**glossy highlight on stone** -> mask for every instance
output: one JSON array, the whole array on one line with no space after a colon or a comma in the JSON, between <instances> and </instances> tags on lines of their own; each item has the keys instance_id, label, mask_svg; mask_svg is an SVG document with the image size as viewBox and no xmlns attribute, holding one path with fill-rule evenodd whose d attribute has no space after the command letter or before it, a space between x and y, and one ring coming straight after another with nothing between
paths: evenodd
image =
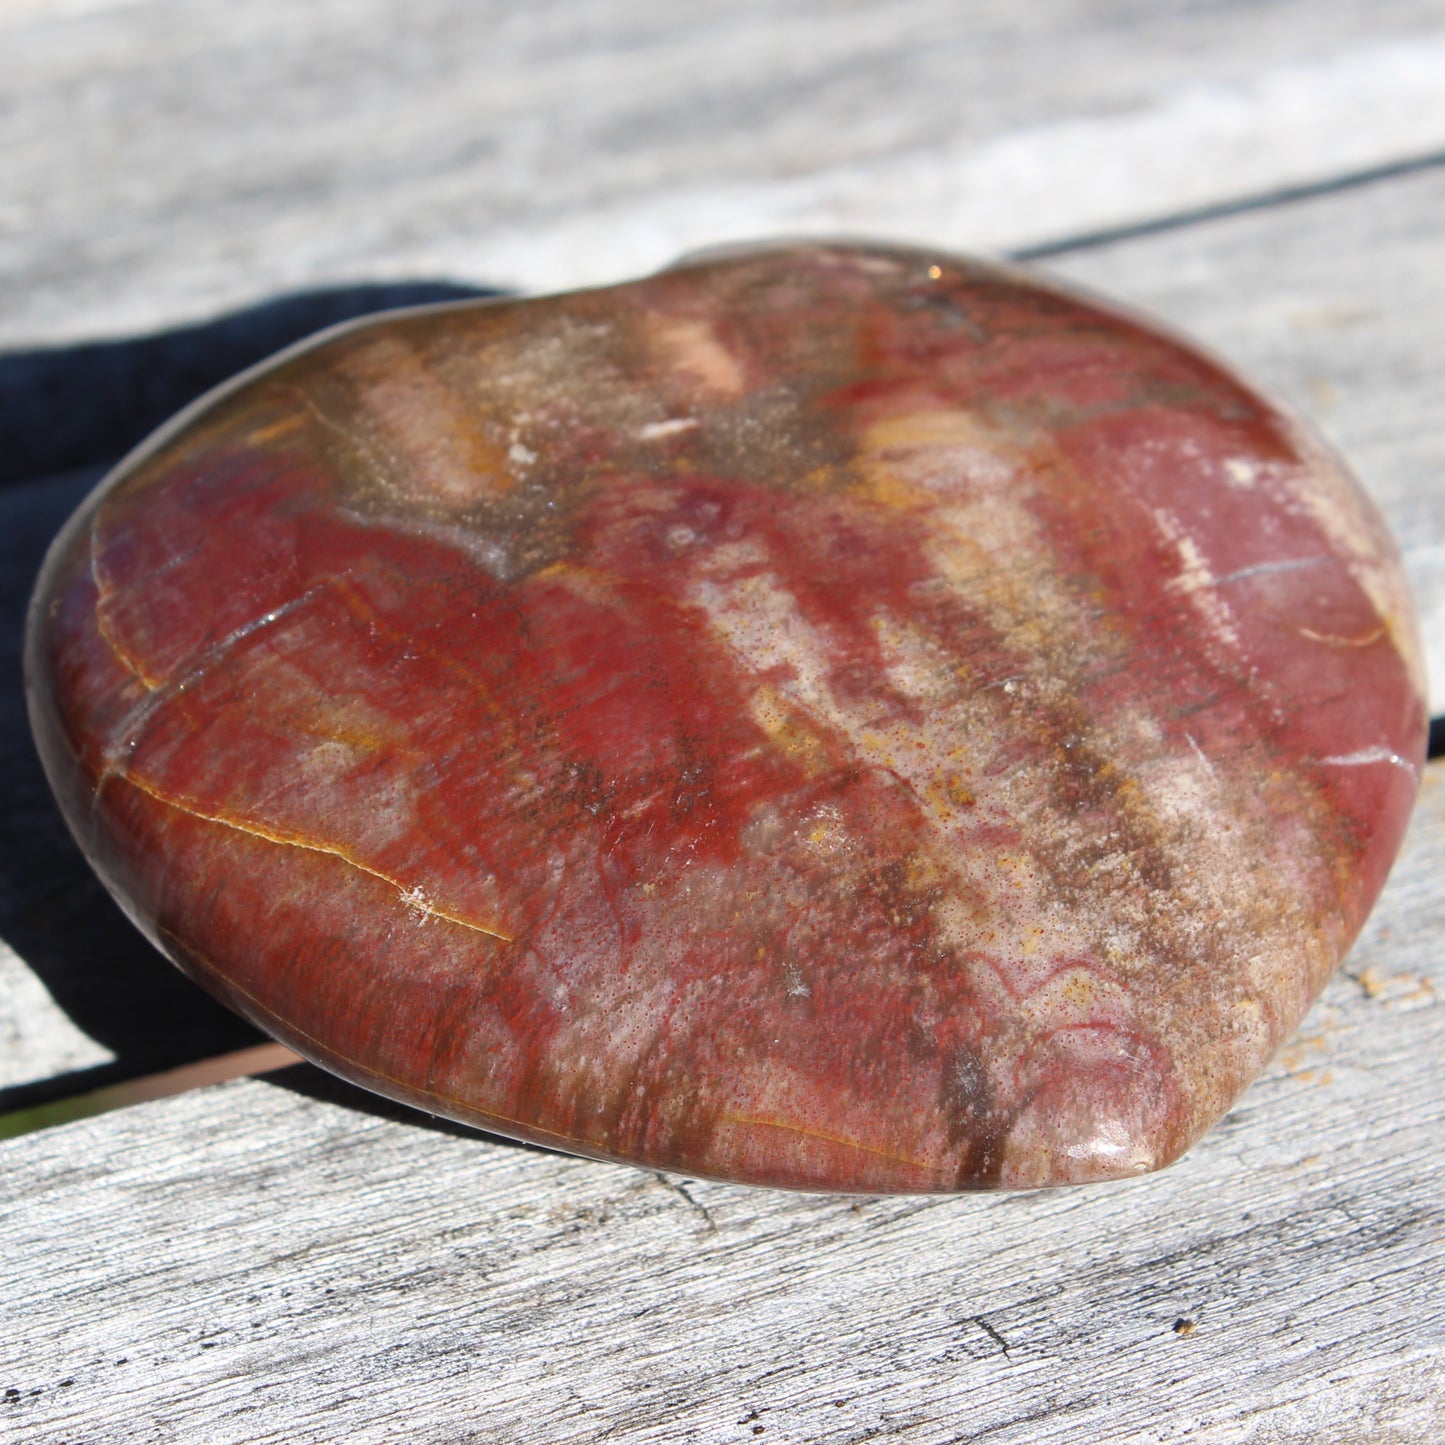
<instances>
[{"instance_id":1,"label":"glossy highlight on stone","mask_svg":"<svg viewBox=\"0 0 1445 1445\"><path fill-rule=\"evenodd\" d=\"M80 844L135 922L188 974L298 1051L354 1081L443 1115L584 1155L766 1185L872 1193L1027 1187L1131 1175L1170 1162L1219 1118L1294 1026L1337 966L1381 888L1412 807L1427 732L1415 627L1393 543L1357 486L1316 439L1215 362L1144 322L1015 270L899 248L798 244L717 253L629 285L550 298L434 307L332 332L205 399L108 478L53 547L34 602L28 660L32 716L49 775Z\"/></svg>"}]
</instances>

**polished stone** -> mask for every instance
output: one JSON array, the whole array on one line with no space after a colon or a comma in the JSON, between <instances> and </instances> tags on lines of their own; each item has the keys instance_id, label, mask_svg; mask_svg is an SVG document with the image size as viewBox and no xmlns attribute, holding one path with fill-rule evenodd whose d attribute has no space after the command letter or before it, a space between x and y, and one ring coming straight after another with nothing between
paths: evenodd
<instances>
[{"instance_id":1,"label":"polished stone","mask_svg":"<svg viewBox=\"0 0 1445 1445\"><path fill-rule=\"evenodd\" d=\"M538 300L448 306L355 326L280 359L195 408L104 484L55 546L39 587L28 656L34 720L49 774L82 846L135 920L186 972L303 1054L368 1087L504 1134L657 1168L800 1188L885 1192L1028 1186L1125 1176L1168 1163L1218 1119L1295 1025L1340 961L1381 887L1408 818L1426 740L1417 641L1396 553L1369 501L1321 443L1215 362L1145 323L1012 270L902 249L797 245L718 254L627 286Z\"/></svg>"}]
</instances>

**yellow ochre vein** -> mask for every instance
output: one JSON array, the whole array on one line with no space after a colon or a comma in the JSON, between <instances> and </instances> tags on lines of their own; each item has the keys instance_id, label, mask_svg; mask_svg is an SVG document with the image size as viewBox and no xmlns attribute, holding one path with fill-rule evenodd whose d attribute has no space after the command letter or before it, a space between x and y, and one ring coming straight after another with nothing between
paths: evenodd
<instances>
[{"instance_id":1,"label":"yellow ochre vein","mask_svg":"<svg viewBox=\"0 0 1445 1445\"><path fill-rule=\"evenodd\" d=\"M922 1161L864 1144L848 1138L827 1133L782 1120L745 1116L729 1113L718 1115L718 1123L744 1126L773 1128L793 1133L822 1142L841 1146L922 1170L931 1170L932 1166Z\"/></svg>"},{"instance_id":2,"label":"yellow ochre vein","mask_svg":"<svg viewBox=\"0 0 1445 1445\"><path fill-rule=\"evenodd\" d=\"M339 846L237 820L218 813L208 812L163 791L132 773L111 773L106 776L119 778L164 805L186 814L266 841L335 857L354 868L396 888L405 907L414 914L441 919L507 943L513 942L513 937L495 926L479 923L442 908L430 901L418 886L408 886L395 878L366 864Z\"/></svg>"}]
</instances>

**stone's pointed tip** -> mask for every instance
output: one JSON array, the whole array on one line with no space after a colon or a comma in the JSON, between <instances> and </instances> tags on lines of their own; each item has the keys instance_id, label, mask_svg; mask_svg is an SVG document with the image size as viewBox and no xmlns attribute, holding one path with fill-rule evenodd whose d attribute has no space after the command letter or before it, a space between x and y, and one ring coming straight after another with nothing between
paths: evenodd
<instances>
[{"instance_id":1,"label":"stone's pointed tip","mask_svg":"<svg viewBox=\"0 0 1445 1445\"><path fill-rule=\"evenodd\" d=\"M1161 1137L1136 1116L1114 1114L1094 1100L1065 1105L1052 1101L1047 1105L1031 1105L1013 1128L998 1181L1008 1188L1034 1188L1099 1182L1142 1175L1164 1166L1176 1156Z\"/></svg>"},{"instance_id":2,"label":"stone's pointed tip","mask_svg":"<svg viewBox=\"0 0 1445 1445\"><path fill-rule=\"evenodd\" d=\"M264 1026L351 1079L478 1126L600 1158L795 1189L908 1192L1075 1183L1136 1174L1170 1161L1230 1106L1329 978L1378 893L1408 818L1424 742L1411 613L1398 559L1372 508L1335 459L1229 371L1147 323L1006 269L917 249L802 239L693 258L653 279L608 290L388 319L285 357L186 417L119 472L56 544L39 585L28 648L33 717L52 784L97 870L181 966Z\"/></svg>"}]
</instances>

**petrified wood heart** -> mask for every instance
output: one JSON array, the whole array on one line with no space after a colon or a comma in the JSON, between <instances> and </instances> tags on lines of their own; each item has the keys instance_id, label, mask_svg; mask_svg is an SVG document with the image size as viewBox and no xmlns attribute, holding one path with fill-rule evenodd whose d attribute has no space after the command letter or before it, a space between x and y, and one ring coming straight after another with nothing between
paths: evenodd
<instances>
[{"instance_id":1,"label":"petrified wood heart","mask_svg":"<svg viewBox=\"0 0 1445 1445\"><path fill-rule=\"evenodd\" d=\"M51 780L87 854L139 926L190 975L305 1055L368 1087L489 1129L599 1157L778 1186L882 1192L1057 1184L1131 1174L1171 1161L1227 1109L1331 976L1381 887L1410 811L1426 736L1416 639L1397 557L1374 511L1332 455L1216 363L1132 318L997 267L898 249L797 245L706 258L632 285L547 299L442 307L352 327L287 355L194 408L103 485L53 548L34 605L29 660L33 718Z\"/></svg>"}]
</instances>

